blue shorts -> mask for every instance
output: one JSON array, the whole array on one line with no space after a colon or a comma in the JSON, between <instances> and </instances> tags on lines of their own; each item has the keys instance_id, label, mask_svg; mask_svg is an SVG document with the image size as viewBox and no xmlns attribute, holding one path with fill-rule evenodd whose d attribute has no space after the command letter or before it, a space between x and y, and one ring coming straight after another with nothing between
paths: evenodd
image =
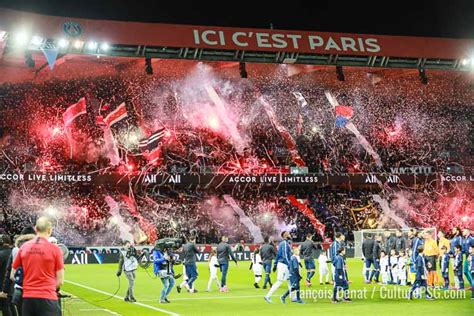
<instances>
[{"instance_id":1,"label":"blue shorts","mask_svg":"<svg viewBox=\"0 0 474 316\"><path fill-rule=\"evenodd\" d=\"M315 269L315 262L313 258L309 259L305 259L304 261L305 267L308 271L309 270Z\"/></svg>"}]
</instances>

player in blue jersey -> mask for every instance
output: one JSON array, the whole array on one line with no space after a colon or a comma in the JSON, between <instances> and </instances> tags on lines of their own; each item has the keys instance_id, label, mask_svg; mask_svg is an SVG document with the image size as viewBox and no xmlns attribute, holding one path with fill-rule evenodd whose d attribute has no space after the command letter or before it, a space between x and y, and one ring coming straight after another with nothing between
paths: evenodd
<instances>
[{"instance_id":1,"label":"player in blue jersey","mask_svg":"<svg viewBox=\"0 0 474 316\"><path fill-rule=\"evenodd\" d=\"M289 273L290 287L280 298L282 303L285 304L287 296L294 291L296 294L296 299L294 302L301 304L304 304L304 301L301 300L300 293L300 281L302 278L300 272L300 265L298 255L299 257L299 248L293 248L293 254L290 260L289 269Z\"/></svg>"},{"instance_id":2,"label":"player in blue jersey","mask_svg":"<svg viewBox=\"0 0 474 316\"><path fill-rule=\"evenodd\" d=\"M289 277L289 267L292 254L290 243L289 243L291 239L289 231L283 231L281 234L282 240L278 246L277 255L274 262L273 271L277 273L277 280L271 287L268 293L264 298L268 303L272 303L271 297L274 292L280 287L283 282L288 281Z\"/></svg>"},{"instance_id":3,"label":"player in blue jersey","mask_svg":"<svg viewBox=\"0 0 474 316\"><path fill-rule=\"evenodd\" d=\"M463 237L462 242L462 251L465 258L463 269L463 273L467 280L471 288L474 287L474 281L469 270L469 260L467 260L469 255L469 250L470 246L474 245L474 237L471 236L471 232L469 228L464 228L462 234Z\"/></svg>"},{"instance_id":4,"label":"player in blue jersey","mask_svg":"<svg viewBox=\"0 0 474 316\"><path fill-rule=\"evenodd\" d=\"M421 245L417 250L418 254L414 263L416 272L415 282L413 284L408 295L408 299L411 300L413 297L413 293L419 288L426 290L426 300L433 300L432 296L427 287L427 271L425 259L423 252L424 252L424 249Z\"/></svg>"},{"instance_id":5,"label":"player in blue jersey","mask_svg":"<svg viewBox=\"0 0 474 316\"><path fill-rule=\"evenodd\" d=\"M464 289L463 268L463 257L462 248L459 244L455 246L454 253L453 269L454 273L455 279L457 279L457 287L460 291Z\"/></svg>"},{"instance_id":6,"label":"player in blue jersey","mask_svg":"<svg viewBox=\"0 0 474 316\"><path fill-rule=\"evenodd\" d=\"M331 263L332 272L333 280L334 282L335 270L334 261L337 255L338 251L342 246L342 244L345 238L343 234L339 232L338 231L335 235L335 240L331 243L330 247L329 252Z\"/></svg>"},{"instance_id":7,"label":"player in blue jersey","mask_svg":"<svg viewBox=\"0 0 474 316\"><path fill-rule=\"evenodd\" d=\"M472 279L474 279L474 245L472 244L471 243L469 250L469 254L468 258L469 266L468 264L470 274ZM474 286L471 286L471 300L474 300Z\"/></svg>"},{"instance_id":8,"label":"player in blue jersey","mask_svg":"<svg viewBox=\"0 0 474 316\"><path fill-rule=\"evenodd\" d=\"M351 301L348 294L349 285L347 275L346 265L345 258L345 248L341 246L338 250L334 260L333 264L335 268L334 282L333 297L331 301L334 303L340 302L337 297L340 290L343 290L343 299L346 303Z\"/></svg>"},{"instance_id":9,"label":"player in blue jersey","mask_svg":"<svg viewBox=\"0 0 474 316\"><path fill-rule=\"evenodd\" d=\"M449 253L447 250L446 246L442 246L441 248L440 265L440 270L444 281L444 285L443 290L448 290L449 288L449 262L450 256L449 258Z\"/></svg>"}]
</instances>

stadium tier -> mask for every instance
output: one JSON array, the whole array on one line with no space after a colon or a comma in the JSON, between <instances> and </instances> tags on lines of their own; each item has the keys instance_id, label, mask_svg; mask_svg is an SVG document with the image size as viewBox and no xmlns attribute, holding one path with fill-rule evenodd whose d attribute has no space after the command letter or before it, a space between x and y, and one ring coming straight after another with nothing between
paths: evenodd
<instances>
[{"instance_id":1,"label":"stadium tier","mask_svg":"<svg viewBox=\"0 0 474 316\"><path fill-rule=\"evenodd\" d=\"M217 27L97 20L43 15L0 8L0 241L10 250L9 238L17 238L17 249L30 249L32 242L21 243L35 232L41 237L55 237L44 245L58 242L67 265L65 290L79 300L71 315L96 314L150 315L160 313L175 315L280 314L274 305L263 311L260 304L301 303L320 282L321 295L307 297L312 305L323 299L337 303L338 292L349 303L348 290L355 282L358 295L372 290L372 299L389 314L398 313L403 298L385 301L383 290L404 291L403 300L420 297L419 287L457 297L432 311L468 313L462 275L472 285L474 209L473 138L474 76L474 40ZM226 270L237 273L228 279L236 290L235 300L227 299ZM313 312L310 307L290 306L289 315ZM163 290L157 296L146 291L161 279ZM373 312L368 297L356 313ZM179 299L171 291L176 282L183 294ZM288 280L289 290L286 294L276 288ZM424 304L412 309L417 313L431 311ZM196 291L211 290L217 284L220 293L203 294ZM123 271L130 288L120 285ZM322 314L341 312L325 306ZM0 300L10 298L1 286ZM437 273L448 265L456 269ZM13 263L13 277L20 262Z\"/></svg>"}]
</instances>

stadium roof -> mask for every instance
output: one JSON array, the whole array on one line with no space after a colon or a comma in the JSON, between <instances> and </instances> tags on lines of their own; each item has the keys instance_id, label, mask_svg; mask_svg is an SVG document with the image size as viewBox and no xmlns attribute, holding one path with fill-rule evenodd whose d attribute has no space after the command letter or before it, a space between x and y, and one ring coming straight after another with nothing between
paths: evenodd
<instances>
[{"instance_id":1,"label":"stadium roof","mask_svg":"<svg viewBox=\"0 0 474 316\"><path fill-rule=\"evenodd\" d=\"M17 50L15 38L19 33L28 38L27 51L38 52L45 49L59 48L59 56L70 55L100 55L119 57L164 58L209 61L277 63L320 65L397 68L415 68L471 71L474 64L474 39L457 39L410 37L301 31L290 31L270 29L252 29L221 27L166 24L85 19L42 15L0 8L0 31L5 31L6 54L14 54Z\"/></svg>"}]
</instances>

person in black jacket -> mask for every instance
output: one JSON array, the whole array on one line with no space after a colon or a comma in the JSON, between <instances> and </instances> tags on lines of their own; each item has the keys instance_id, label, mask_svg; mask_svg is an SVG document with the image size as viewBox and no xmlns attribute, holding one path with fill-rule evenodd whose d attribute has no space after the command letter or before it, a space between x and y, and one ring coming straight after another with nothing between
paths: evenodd
<instances>
[{"instance_id":1,"label":"person in black jacket","mask_svg":"<svg viewBox=\"0 0 474 316\"><path fill-rule=\"evenodd\" d=\"M384 245L384 251L388 254L390 254L392 249L395 249L396 245L396 241L397 239L394 234L387 230L384 233L385 240Z\"/></svg>"},{"instance_id":2,"label":"person in black jacket","mask_svg":"<svg viewBox=\"0 0 474 316\"><path fill-rule=\"evenodd\" d=\"M12 250L10 237L6 235L0 235L0 290L4 289L4 277L6 273L9 259L11 255ZM3 295L0 296L0 310L2 311L2 315L7 316L16 315L15 309L8 294L2 292Z\"/></svg>"},{"instance_id":3,"label":"person in black jacket","mask_svg":"<svg viewBox=\"0 0 474 316\"><path fill-rule=\"evenodd\" d=\"M369 275L371 266L374 265L374 269L371 271L375 270L374 257L374 250L375 242L372 237L372 234L367 234L366 239L363 241L362 246L362 253L364 258L366 271L365 269L365 281L366 283L370 283Z\"/></svg>"},{"instance_id":4,"label":"person in black jacket","mask_svg":"<svg viewBox=\"0 0 474 316\"><path fill-rule=\"evenodd\" d=\"M260 251L261 257L263 262L263 266L265 273L265 278L264 282L263 289L266 289L268 284L272 287L272 281L271 283L270 275L272 267L272 260L275 259L277 253L276 252L275 247L272 242L271 242L269 237L265 237L264 241L265 243L261 246Z\"/></svg>"},{"instance_id":5,"label":"person in black jacket","mask_svg":"<svg viewBox=\"0 0 474 316\"><path fill-rule=\"evenodd\" d=\"M15 258L18 253L20 247L25 243L30 240L34 238L36 232L32 226L26 226L21 232L15 239L15 246L12 250L7 263L5 274L4 276L0 276L3 278L3 288L0 289L1 296L7 295L8 301L12 301L14 307L12 315L14 316L21 315L22 307L22 299L21 295L22 291L22 285L21 287L22 278L21 269L18 269L17 274L18 277L13 281L10 278L10 274L12 269L12 265Z\"/></svg>"},{"instance_id":6,"label":"person in black jacket","mask_svg":"<svg viewBox=\"0 0 474 316\"><path fill-rule=\"evenodd\" d=\"M405 251L408 245L406 237L403 234L401 230L397 230L396 235L395 249L398 255L400 252L401 251Z\"/></svg>"},{"instance_id":7,"label":"person in black jacket","mask_svg":"<svg viewBox=\"0 0 474 316\"><path fill-rule=\"evenodd\" d=\"M373 254L374 270L372 270L372 271L369 279L370 283L375 276L375 282L379 284L380 266L380 257L382 249L382 247L381 243L382 237L379 235L375 237L374 247L373 250Z\"/></svg>"}]
</instances>

